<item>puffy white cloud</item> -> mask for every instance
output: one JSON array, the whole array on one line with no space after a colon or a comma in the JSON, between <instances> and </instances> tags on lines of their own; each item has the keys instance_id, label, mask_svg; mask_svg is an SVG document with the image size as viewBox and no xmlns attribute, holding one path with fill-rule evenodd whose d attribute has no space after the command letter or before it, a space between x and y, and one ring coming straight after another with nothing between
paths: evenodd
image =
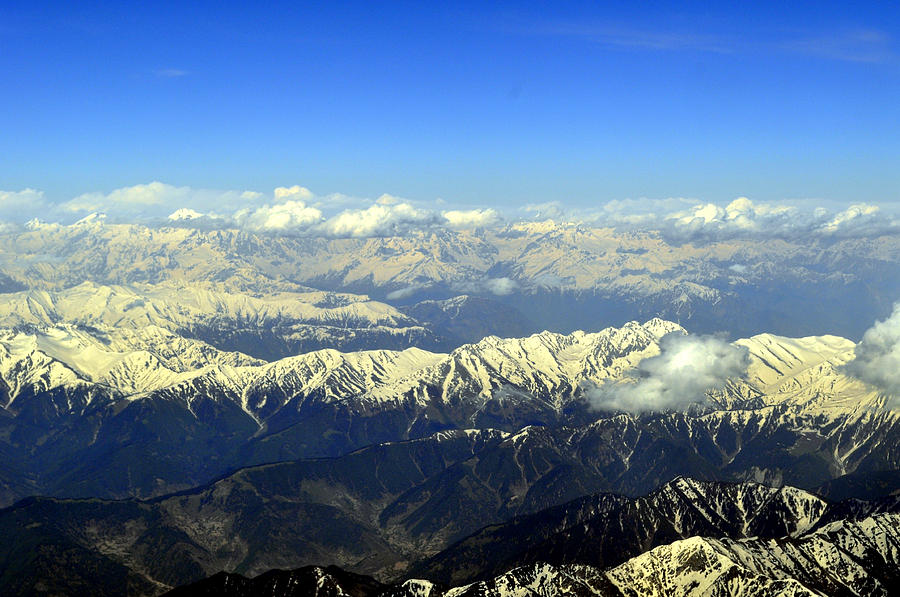
<instances>
[{"instance_id":1,"label":"puffy white cloud","mask_svg":"<svg viewBox=\"0 0 900 597\"><path fill-rule=\"evenodd\" d=\"M362 237L389 236L403 234L414 228L429 227L440 223L439 218L435 213L416 208L408 203L399 203L386 205L377 203L365 209L347 210L329 219L317 228L318 232L328 236L339 237Z\"/></svg>"},{"instance_id":2,"label":"puffy white cloud","mask_svg":"<svg viewBox=\"0 0 900 597\"><path fill-rule=\"evenodd\" d=\"M132 222L143 219L163 219L181 209L192 210L212 216L216 215L221 216L228 215L260 200L264 196L252 191L197 189L186 186L179 187L155 181L150 183L119 188L107 193L96 192L83 194L63 203L58 206L63 213L82 214L97 212L107 214L112 220Z\"/></svg>"},{"instance_id":3,"label":"puffy white cloud","mask_svg":"<svg viewBox=\"0 0 900 597\"><path fill-rule=\"evenodd\" d=\"M32 218L34 214L44 211L48 205L43 192L31 188L27 188L20 191L4 191L0 190L0 218L21 223Z\"/></svg>"},{"instance_id":4,"label":"puffy white cloud","mask_svg":"<svg viewBox=\"0 0 900 597\"><path fill-rule=\"evenodd\" d=\"M0 190L0 209L6 210L9 209L19 209L44 205L46 202L43 191L27 188L20 191L6 191Z\"/></svg>"},{"instance_id":5,"label":"puffy white cloud","mask_svg":"<svg viewBox=\"0 0 900 597\"><path fill-rule=\"evenodd\" d=\"M107 194L97 192L82 194L67 202L62 206L65 210L82 212L121 211L137 212L146 208L177 202L182 202L190 196L191 191L190 187L177 187L156 181L146 184L141 184L117 189Z\"/></svg>"},{"instance_id":6,"label":"puffy white cloud","mask_svg":"<svg viewBox=\"0 0 900 597\"><path fill-rule=\"evenodd\" d=\"M711 203L698 203L686 210L670 213L660 227L674 236L686 239L716 239L725 237L758 234L769 236L773 233L789 233L804 227L807 223L794 207L783 205L757 204L745 197L739 197L724 207Z\"/></svg>"},{"instance_id":7,"label":"puffy white cloud","mask_svg":"<svg viewBox=\"0 0 900 597\"><path fill-rule=\"evenodd\" d=\"M878 388L891 396L893 405L900 406L900 303L896 303L892 313L886 320L876 322L871 328L866 331L855 350L855 358L843 367L844 372Z\"/></svg>"},{"instance_id":8,"label":"puffy white cloud","mask_svg":"<svg viewBox=\"0 0 900 597\"><path fill-rule=\"evenodd\" d=\"M276 187L273 194L276 201L295 200L308 200L313 198L314 194L307 188L297 185L289 187Z\"/></svg>"},{"instance_id":9,"label":"puffy white cloud","mask_svg":"<svg viewBox=\"0 0 900 597\"><path fill-rule=\"evenodd\" d=\"M502 222L502 218L496 210L488 208L486 209L454 210L445 211L441 214L451 228L464 229L495 226Z\"/></svg>"},{"instance_id":10,"label":"puffy white cloud","mask_svg":"<svg viewBox=\"0 0 900 597\"><path fill-rule=\"evenodd\" d=\"M518 284L513 280L507 277L503 277L499 278L490 278L484 281L484 287L490 292L495 295L502 296L510 294L518 288Z\"/></svg>"},{"instance_id":11,"label":"puffy white cloud","mask_svg":"<svg viewBox=\"0 0 900 597\"><path fill-rule=\"evenodd\" d=\"M820 227L821 231L828 234L844 235L851 234L861 229L865 230L878 229L886 222L882 221L879 207L867 204L855 204L842 211L837 213ZM826 213L818 212L822 215Z\"/></svg>"},{"instance_id":12,"label":"puffy white cloud","mask_svg":"<svg viewBox=\"0 0 900 597\"><path fill-rule=\"evenodd\" d=\"M248 229L257 231L302 232L322 221L322 212L318 209L306 205L302 200L289 200L272 205L265 205L255 209L244 209L235 214L234 220L239 225Z\"/></svg>"},{"instance_id":13,"label":"puffy white cloud","mask_svg":"<svg viewBox=\"0 0 900 597\"><path fill-rule=\"evenodd\" d=\"M880 211L877 206L858 204L836 213L824 208L811 209L800 205L756 203L745 197L739 197L725 206L682 199L653 202L658 208L653 212L642 211L631 202L610 202L601 211L585 214L583 219L598 225L604 224L635 229L658 230L667 240L678 242L705 242L741 238L837 238L883 234L900 231L900 221ZM687 207L682 207L673 211L664 211L663 206L671 206L673 201L691 204Z\"/></svg>"},{"instance_id":14,"label":"puffy white cloud","mask_svg":"<svg viewBox=\"0 0 900 597\"><path fill-rule=\"evenodd\" d=\"M610 382L586 392L589 402L596 410L618 410L635 413L655 411L683 410L694 404L701 404L707 401L706 392L724 384L727 379L745 375L749 362L748 351L742 347L731 344L715 336L703 336L685 335L674 332L663 337L659 343L659 354L641 361L628 380L616 382Z\"/></svg>"}]
</instances>

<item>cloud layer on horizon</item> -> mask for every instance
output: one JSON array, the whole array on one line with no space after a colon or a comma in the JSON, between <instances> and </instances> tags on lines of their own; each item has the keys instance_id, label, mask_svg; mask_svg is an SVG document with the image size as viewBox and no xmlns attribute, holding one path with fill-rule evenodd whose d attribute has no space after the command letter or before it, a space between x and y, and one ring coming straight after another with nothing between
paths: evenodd
<instances>
[{"instance_id":1,"label":"cloud layer on horizon","mask_svg":"<svg viewBox=\"0 0 900 597\"><path fill-rule=\"evenodd\" d=\"M458 230L498 227L508 223L552 219L556 221L625 230L654 230L671 242L711 242L736 238L793 238L812 235L824 238L840 238L900 232L900 219L875 205L857 204L835 210L810 205L757 203L742 196L723 206L691 199L637 200L610 201L592 209L568 209L556 202L527 206L504 215L495 208L445 209L441 201L419 202L384 194L374 200L338 194L319 195L300 185L277 187L270 194L247 190L216 190L174 186L156 181L104 192L85 193L62 203L52 203L38 190L0 191L0 220L20 225L35 217L48 221L70 222L94 212L106 214L110 223L152 223L203 228L242 228L253 232L337 238L360 238L402 235L418 230L443 229Z\"/></svg>"}]
</instances>

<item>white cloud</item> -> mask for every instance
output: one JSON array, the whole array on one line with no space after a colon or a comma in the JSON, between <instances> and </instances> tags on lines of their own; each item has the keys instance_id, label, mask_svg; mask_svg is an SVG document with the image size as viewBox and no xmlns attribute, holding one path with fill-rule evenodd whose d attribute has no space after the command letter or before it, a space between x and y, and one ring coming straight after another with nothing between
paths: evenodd
<instances>
[{"instance_id":1,"label":"white cloud","mask_svg":"<svg viewBox=\"0 0 900 597\"><path fill-rule=\"evenodd\" d=\"M513 293L519 288L519 284L513 279L506 277L501 277L497 278L487 278L475 280L452 282L451 287L454 291L468 293L474 293L478 294L487 293L493 294L497 296L504 296Z\"/></svg>"},{"instance_id":2,"label":"white cloud","mask_svg":"<svg viewBox=\"0 0 900 597\"><path fill-rule=\"evenodd\" d=\"M122 210L137 211L147 208L185 199L190 195L191 189L187 187L177 187L156 181L146 184L141 184L117 189L107 194L94 192L80 195L64 204L63 208L70 211L83 212L118 211Z\"/></svg>"},{"instance_id":3,"label":"white cloud","mask_svg":"<svg viewBox=\"0 0 900 597\"><path fill-rule=\"evenodd\" d=\"M378 199L374 202L378 205L382 205L387 206L399 204L405 202L401 198L385 193L378 197Z\"/></svg>"},{"instance_id":4,"label":"white cloud","mask_svg":"<svg viewBox=\"0 0 900 597\"><path fill-rule=\"evenodd\" d=\"M155 73L158 77L169 78L178 78L188 76L191 72L183 69L171 68L167 68L165 69L160 69L155 71Z\"/></svg>"},{"instance_id":5,"label":"white cloud","mask_svg":"<svg viewBox=\"0 0 900 597\"><path fill-rule=\"evenodd\" d=\"M784 42L780 48L787 51L825 59L862 63L881 63L895 61L896 55L893 50L891 36L882 31L874 29L850 29L852 30L830 32L824 36L810 37L791 39Z\"/></svg>"},{"instance_id":6,"label":"white cloud","mask_svg":"<svg viewBox=\"0 0 900 597\"><path fill-rule=\"evenodd\" d=\"M32 217L35 213L42 212L46 209L48 205L43 192L31 188L27 188L20 191L4 191L0 190L0 218L20 222L24 222Z\"/></svg>"},{"instance_id":7,"label":"white cloud","mask_svg":"<svg viewBox=\"0 0 900 597\"><path fill-rule=\"evenodd\" d=\"M855 350L855 358L843 367L844 372L878 388L892 396L894 405L900 406L900 303L896 303L892 313L886 320L876 322L871 328L866 331Z\"/></svg>"},{"instance_id":8,"label":"white cloud","mask_svg":"<svg viewBox=\"0 0 900 597\"><path fill-rule=\"evenodd\" d=\"M450 227L460 229L466 229L482 227L489 227L497 225L502 222L502 218L496 210L489 208L485 209L457 210L450 210L442 212L442 216Z\"/></svg>"},{"instance_id":9,"label":"white cloud","mask_svg":"<svg viewBox=\"0 0 900 597\"><path fill-rule=\"evenodd\" d=\"M276 187L273 194L276 201L297 200L308 200L313 198L314 194L307 188L297 185L289 187Z\"/></svg>"},{"instance_id":10,"label":"white cloud","mask_svg":"<svg viewBox=\"0 0 900 597\"><path fill-rule=\"evenodd\" d=\"M698 203L685 210L669 214L661 227L678 237L685 238L707 238L711 240L724 237L754 234L763 234L767 236L776 231L784 233L803 227L804 222L794 207L783 205L757 204L745 197L738 197L724 207L711 203Z\"/></svg>"},{"instance_id":11,"label":"white cloud","mask_svg":"<svg viewBox=\"0 0 900 597\"><path fill-rule=\"evenodd\" d=\"M660 231L668 240L678 242L704 242L742 238L787 238L796 239L805 237L838 238L883 234L900 231L900 221L880 211L876 205L858 204L836 213L822 207L813 209L795 204L756 203L745 197L739 197L725 206L695 201L688 207L666 212L662 210L652 213L631 213L621 206L608 204L607 209L584 218L596 224L606 223L614 226Z\"/></svg>"},{"instance_id":12,"label":"white cloud","mask_svg":"<svg viewBox=\"0 0 900 597\"><path fill-rule=\"evenodd\" d=\"M683 410L694 404L701 404L707 401L706 391L722 386L727 379L738 377L746 373L749 357L746 349L729 343L715 336L692 336L674 332L663 337L659 342L660 354L641 361L630 378L620 382L609 382L586 393L590 403L596 410L618 410L635 413L653 411Z\"/></svg>"},{"instance_id":13,"label":"white cloud","mask_svg":"<svg viewBox=\"0 0 900 597\"><path fill-rule=\"evenodd\" d=\"M389 300L397 300L409 297L419 291L428 287L427 285L417 284L395 290L387 294L386 297Z\"/></svg>"},{"instance_id":14,"label":"white cloud","mask_svg":"<svg viewBox=\"0 0 900 597\"><path fill-rule=\"evenodd\" d=\"M150 183L119 188L107 193L96 192L83 194L59 205L59 210L64 214L84 214L96 212L107 214L113 221L135 222L144 219L163 219L179 209L189 209L212 216L230 215L250 204L257 203L263 196L257 192L248 191L197 189L186 186L179 187L155 181Z\"/></svg>"},{"instance_id":15,"label":"white cloud","mask_svg":"<svg viewBox=\"0 0 900 597\"><path fill-rule=\"evenodd\" d=\"M879 207L867 204L855 204L844 210L834 215L831 219L821 226L821 230L826 233L833 234L839 234L862 227L868 228L878 223L879 217ZM825 215L821 211L820 214Z\"/></svg>"},{"instance_id":16,"label":"white cloud","mask_svg":"<svg viewBox=\"0 0 900 597\"><path fill-rule=\"evenodd\" d=\"M244 209L235 214L234 220L241 226L251 230L260 231L295 232L303 231L322 221L322 212L315 208L307 206L303 201L295 200L289 200L282 203L267 205L254 209Z\"/></svg>"},{"instance_id":17,"label":"white cloud","mask_svg":"<svg viewBox=\"0 0 900 597\"><path fill-rule=\"evenodd\" d=\"M86 193L61 203L49 202L40 190L0 191L0 219L21 224L33 218L66 223L93 212L108 214L110 222L164 221L197 228L244 227L252 230L331 237L372 237L410 234L413 230L498 228L506 221L495 208L448 209L443 202L417 203L386 193L373 200L334 193L319 195L300 185L275 187L268 195L252 190L200 189L155 181L103 192ZM740 238L838 239L900 233L900 220L891 205L854 204L845 209L811 208L811 200L779 204L756 203L743 196L723 205L682 198L621 200L608 202L593 208L570 209L557 202L529 205L520 211L527 216L518 222L544 221L548 218L587 226L612 227L622 230L657 231L669 242L707 242ZM191 218L168 219L181 209L205 215Z\"/></svg>"},{"instance_id":18,"label":"white cloud","mask_svg":"<svg viewBox=\"0 0 900 597\"><path fill-rule=\"evenodd\" d=\"M316 229L325 236L342 237L357 237L392 236L406 233L411 229L429 227L439 223L439 217L432 212L418 209L407 203L398 203L389 205L375 204L365 209L347 210L329 219Z\"/></svg>"},{"instance_id":19,"label":"white cloud","mask_svg":"<svg viewBox=\"0 0 900 597\"><path fill-rule=\"evenodd\" d=\"M507 277L486 279L483 286L490 292L495 295L502 296L510 294L518 288L518 284L513 280Z\"/></svg>"},{"instance_id":20,"label":"white cloud","mask_svg":"<svg viewBox=\"0 0 900 597\"><path fill-rule=\"evenodd\" d=\"M532 218L539 220L552 219L559 220L565 218L567 212L559 201L555 201L536 204L528 204L523 208L525 212L532 214Z\"/></svg>"}]
</instances>

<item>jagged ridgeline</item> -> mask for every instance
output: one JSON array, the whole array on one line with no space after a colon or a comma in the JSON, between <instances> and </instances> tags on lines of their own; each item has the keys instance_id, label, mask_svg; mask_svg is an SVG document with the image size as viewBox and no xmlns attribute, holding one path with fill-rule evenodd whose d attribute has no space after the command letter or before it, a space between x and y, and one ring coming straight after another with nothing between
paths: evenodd
<instances>
[{"instance_id":1,"label":"jagged ridgeline","mask_svg":"<svg viewBox=\"0 0 900 597\"><path fill-rule=\"evenodd\" d=\"M555 486L560 500L577 497L581 489L643 493L681 473L706 478L750 479L812 487L847 473L891 470L898 451L897 411L885 408L886 395L841 372L841 366L854 356L854 342L831 336L796 339L762 335L733 343L749 353L748 374L712 394L706 408L685 413L622 413L596 411L590 398L595 389L623 382L639 363L658 352L661 337L685 332L679 325L658 319L590 333L558 334L547 332L520 339L487 338L443 354L418 349L342 352L328 348L270 362L223 350L156 325L131 325L122 317L114 325L30 324L0 331L0 376L4 393L3 494L6 504L32 493L65 497L151 497L199 485L238 467L290 459L339 456L375 443L423 438L446 429L496 430L510 435L497 445L541 444L540 455L528 460L543 485Z\"/></svg>"},{"instance_id":2,"label":"jagged ridgeline","mask_svg":"<svg viewBox=\"0 0 900 597\"><path fill-rule=\"evenodd\" d=\"M0 550L5 572L0 577L6 594L28 593L27 589L40 583L49 593L90 587L93 595L156 594L173 585L195 582L174 591L171 595L481 595L500 596L526 594L643 595L666 594L725 595L807 595L891 595L900 585L900 498L830 503L802 490L786 487L775 489L752 483L726 484L679 478L646 496L631 498L610 494L594 495L484 529L454 544L447 537L432 546L450 545L430 558L422 547L422 525L401 517L376 516L379 491L362 479L356 489L369 492L369 508L352 509L347 494L342 515L324 505L300 507L290 497L305 494L288 491L273 500L272 487L287 471L263 481L257 472L196 493L151 502L32 499L0 513L0 530L20 545L40 544L43 549L25 558L7 543ZM307 558L328 558L349 567L376 569L379 580L335 568L310 567L285 573L301 554ZM222 568L238 571L197 580ZM339 476L347 472L340 466L332 474Z\"/></svg>"},{"instance_id":3,"label":"jagged ridgeline","mask_svg":"<svg viewBox=\"0 0 900 597\"><path fill-rule=\"evenodd\" d=\"M465 585L449 586L422 579L412 579L396 584L383 584L369 577L351 574L336 567L311 567L289 571L272 571L251 579L235 574L222 573L166 593L172 597L189 597L201 595L221 595L244 596L266 594L297 596L355 595L362 597L506 597L522 595L566 595L604 597L639 595L741 596L760 597L791 596L816 597L836 595L895 595L900 588L899 560L896 547L900 538L900 517L896 514L877 514L858 521L841 520L824 526L815 531L772 539L746 539L693 537L661 546L608 568L579 564L560 565L534 564L518 567L495 577Z\"/></svg>"}]
</instances>

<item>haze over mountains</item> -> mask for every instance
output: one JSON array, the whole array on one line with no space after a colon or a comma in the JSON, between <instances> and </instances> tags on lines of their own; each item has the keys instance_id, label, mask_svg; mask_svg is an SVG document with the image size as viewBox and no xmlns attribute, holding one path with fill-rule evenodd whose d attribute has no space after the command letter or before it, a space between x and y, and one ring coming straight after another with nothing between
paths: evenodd
<instances>
[{"instance_id":1,"label":"haze over mountains","mask_svg":"<svg viewBox=\"0 0 900 597\"><path fill-rule=\"evenodd\" d=\"M11 594L76 592L90 586L98 594L154 594L211 577L181 591L244 594L290 586L373 595L510 595L539 590L611 595L679 591L699 594L889 594L897 585L897 503L900 433L895 357L900 341L899 238L889 230L800 238L725 235L676 240L670 231L633 231L544 221L455 228L442 225L394 236L339 238L211 226L110 224L95 216L71 225L32 224L0 233L0 456L0 529L11 540L0 554L0 591ZM838 564L846 574L822 576Z\"/></svg>"},{"instance_id":2,"label":"haze over mountains","mask_svg":"<svg viewBox=\"0 0 900 597\"><path fill-rule=\"evenodd\" d=\"M277 230L258 231L235 228L150 227L133 224L106 224L103 218L90 217L68 226L34 223L23 229L12 227L0 236L0 268L6 289L64 289L89 280L100 284L123 285L172 281L181 284L225 284L224 290L255 294L316 289L365 294L401 306L427 299L449 299L463 294L483 297L514 309L500 320L505 327L527 332L588 330L659 316L682 323L697 333L726 330L733 338L767 332L796 336L832 333L858 339L876 318L886 317L900 292L895 269L900 251L896 230L889 216L872 223L873 214L843 217L848 231L836 224L833 233L785 230L783 235L765 236L765 221L744 232L678 237L645 228L629 230L579 223L527 222L457 229L440 226L410 229L397 237L390 227L385 233L374 230L360 238L294 235ZM493 330L491 317L481 317L465 337L450 340L476 341ZM731 230L732 220L724 219L710 230ZM845 308L851 299L856 309Z\"/></svg>"}]
</instances>

